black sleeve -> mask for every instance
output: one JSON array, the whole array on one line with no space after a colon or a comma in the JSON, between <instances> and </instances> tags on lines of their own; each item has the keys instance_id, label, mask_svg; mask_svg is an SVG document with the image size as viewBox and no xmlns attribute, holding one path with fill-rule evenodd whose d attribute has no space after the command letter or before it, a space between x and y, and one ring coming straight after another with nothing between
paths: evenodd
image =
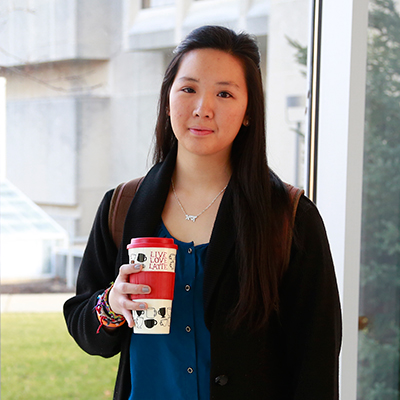
<instances>
[{"instance_id":1,"label":"black sleeve","mask_svg":"<svg viewBox=\"0 0 400 400\"><path fill-rule=\"evenodd\" d=\"M64 304L64 315L69 332L83 350L92 355L99 355L105 357L111 357L119 353L123 335L127 334L128 330L126 324L109 334L103 329L97 334L99 322L94 308L97 302L97 296L105 290L116 277L118 273L118 266L116 266L117 251L108 228L108 212L113 191L109 191L105 195L98 209L83 257L78 276L77 283L76 295Z\"/></svg>"},{"instance_id":2,"label":"black sleeve","mask_svg":"<svg viewBox=\"0 0 400 400\"><path fill-rule=\"evenodd\" d=\"M300 204L295 223L294 240L289 268L286 273L282 284L281 301L281 320L286 338L286 361L293 379L293 399L298 400L320 399L329 400L338 400L338 365L342 331L340 306L336 278L331 254L324 225L319 213L311 201L303 197Z\"/></svg>"}]
</instances>

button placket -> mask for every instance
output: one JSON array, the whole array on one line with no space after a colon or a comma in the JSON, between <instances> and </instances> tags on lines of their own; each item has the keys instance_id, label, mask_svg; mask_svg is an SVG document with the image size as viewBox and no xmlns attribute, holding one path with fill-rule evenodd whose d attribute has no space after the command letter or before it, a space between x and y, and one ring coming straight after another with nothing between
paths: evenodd
<instances>
[{"instance_id":1,"label":"button placket","mask_svg":"<svg viewBox=\"0 0 400 400\"><path fill-rule=\"evenodd\" d=\"M186 270L185 278L187 283L183 285L185 292L186 306L193 310L194 304L194 292L191 283L193 283L196 276L196 263L195 250L193 247L194 246L186 248ZM194 369L192 366L196 365L197 360L196 351L195 336L191 334L194 325L194 321L193 312L190 312L186 321L185 320L185 325L181 326L181 329L184 329L185 341L191 342L190 350L186 356L186 370L187 374L191 376L196 380L196 375Z\"/></svg>"}]
</instances>

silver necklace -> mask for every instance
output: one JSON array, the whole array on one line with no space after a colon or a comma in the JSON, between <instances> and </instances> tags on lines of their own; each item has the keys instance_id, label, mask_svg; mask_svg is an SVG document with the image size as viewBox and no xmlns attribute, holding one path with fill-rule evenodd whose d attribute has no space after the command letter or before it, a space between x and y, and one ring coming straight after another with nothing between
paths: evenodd
<instances>
[{"instance_id":1,"label":"silver necklace","mask_svg":"<svg viewBox=\"0 0 400 400\"><path fill-rule=\"evenodd\" d=\"M187 214L187 213L183 207L176 193L174 184L172 179L171 178L171 183L174 195L177 202L185 216L185 219L189 221L196 222L196 219L211 207L220 195L224 192L228 185L228 184L218 193L209 205L198 214L196 215L191 215Z\"/></svg>"}]
</instances>

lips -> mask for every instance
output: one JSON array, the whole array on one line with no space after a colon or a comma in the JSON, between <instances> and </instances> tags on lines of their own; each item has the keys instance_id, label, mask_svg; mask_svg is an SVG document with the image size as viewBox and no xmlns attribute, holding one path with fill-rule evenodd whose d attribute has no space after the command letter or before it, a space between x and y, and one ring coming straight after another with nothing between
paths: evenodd
<instances>
[{"instance_id":1,"label":"lips","mask_svg":"<svg viewBox=\"0 0 400 400\"><path fill-rule=\"evenodd\" d=\"M204 136L212 134L215 131L209 128L203 127L196 127L198 126L189 128L189 131L193 134L197 136Z\"/></svg>"}]
</instances>

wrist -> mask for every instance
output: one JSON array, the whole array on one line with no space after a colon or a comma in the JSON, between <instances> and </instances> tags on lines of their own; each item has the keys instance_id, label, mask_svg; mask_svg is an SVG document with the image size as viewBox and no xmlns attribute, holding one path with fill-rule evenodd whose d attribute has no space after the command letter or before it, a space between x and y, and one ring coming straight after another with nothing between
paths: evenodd
<instances>
[{"instance_id":1,"label":"wrist","mask_svg":"<svg viewBox=\"0 0 400 400\"><path fill-rule=\"evenodd\" d=\"M98 328L97 333L99 333L101 327L116 328L122 326L126 321L123 315L115 313L111 308L109 301L109 294L113 286L113 282L110 287L106 289L103 293L98 296L97 305L96 303L95 310L100 324Z\"/></svg>"}]
</instances>

